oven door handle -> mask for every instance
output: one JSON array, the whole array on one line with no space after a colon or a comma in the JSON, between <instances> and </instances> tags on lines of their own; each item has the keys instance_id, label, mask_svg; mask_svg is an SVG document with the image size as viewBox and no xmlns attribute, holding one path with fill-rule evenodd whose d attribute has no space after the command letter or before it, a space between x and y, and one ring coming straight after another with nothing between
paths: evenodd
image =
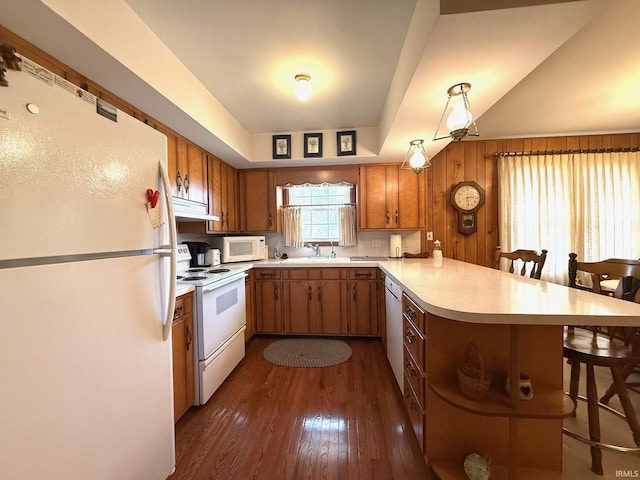
<instances>
[{"instance_id":1,"label":"oven door handle","mask_svg":"<svg viewBox=\"0 0 640 480\"><path fill-rule=\"evenodd\" d=\"M166 304L167 306L165 321L162 325L162 331L163 341L167 341L171 331L175 306L176 283L177 239L175 217L173 209L171 193L171 186L167 170L162 161L160 161L159 165L168 217L169 241L169 249L157 249L155 253L170 257L170 265L169 292Z\"/></svg>"},{"instance_id":2,"label":"oven door handle","mask_svg":"<svg viewBox=\"0 0 640 480\"><path fill-rule=\"evenodd\" d=\"M217 289L221 287L240 280L244 280L248 276L244 271L239 274L234 274L230 276L224 278L212 284L206 285L202 287L203 292L206 292Z\"/></svg>"}]
</instances>

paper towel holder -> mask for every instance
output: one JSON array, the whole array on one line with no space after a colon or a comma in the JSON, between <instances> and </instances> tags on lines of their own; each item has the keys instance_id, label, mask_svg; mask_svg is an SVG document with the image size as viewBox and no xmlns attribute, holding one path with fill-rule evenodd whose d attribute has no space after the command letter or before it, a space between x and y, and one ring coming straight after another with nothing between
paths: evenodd
<instances>
[{"instance_id":1,"label":"paper towel holder","mask_svg":"<svg viewBox=\"0 0 640 480\"><path fill-rule=\"evenodd\" d=\"M390 238L390 247L389 258L402 258L402 239L401 235L397 234L393 234Z\"/></svg>"}]
</instances>

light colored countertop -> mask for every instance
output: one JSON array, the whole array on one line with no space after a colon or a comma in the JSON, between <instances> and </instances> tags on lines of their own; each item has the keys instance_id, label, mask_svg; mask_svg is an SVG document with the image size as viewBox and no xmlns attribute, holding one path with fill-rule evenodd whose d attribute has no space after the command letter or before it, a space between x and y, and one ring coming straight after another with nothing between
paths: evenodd
<instances>
[{"instance_id":1,"label":"light colored countertop","mask_svg":"<svg viewBox=\"0 0 640 480\"><path fill-rule=\"evenodd\" d=\"M426 311L445 318L473 323L500 324L565 325L570 324L640 326L640 304L630 302L567 287L465 262L444 258L442 266L436 267L431 259L415 259L352 261L347 257L327 258L312 258L302 257L283 260L272 259L242 264L248 268L351 267L379 267L394 280Z\"/></svg>"},{"instance_id":2,"label":"light colored countertop","mask_svg":"<svg viewBox=\"0 0 640 480\"><path fill-rule=\"evenodd\" d=\"M175 297L180 297L178 296L184 295L195 290L195 286L191 284L183 284L177 283L176 286Z\"/></svg>"},{"instance_id":3,"label":"light colored countertop","mask_svg":"<svg viewBox=\"0 0 640 480\"><path fill-rule=\"evenodd\" d=\"M473 323L553 325L579 324L588 325L616 325L631 326L640 325L640 304L575 289L498 270L445 258L441 267L434 266L432 259L405 259L378 263L381 269L402 285L403 289L425 310L441 317Z\"/></svg>"}]
</instances>

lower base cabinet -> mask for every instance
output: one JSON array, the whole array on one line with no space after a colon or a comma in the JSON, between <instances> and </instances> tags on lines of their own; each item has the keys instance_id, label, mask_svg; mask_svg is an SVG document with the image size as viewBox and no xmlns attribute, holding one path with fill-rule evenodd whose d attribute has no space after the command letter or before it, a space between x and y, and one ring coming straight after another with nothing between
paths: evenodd
<instances>
[{"instance_id":1,"label":"lower base cabinet","mask_svg":"<svg viewBox=\"0 0 640 480\"><path fill-rule=\"evenodd\" d=\"M193 315L192 311L193 301L193 293L188 293L176 298L172 328L173 377L174 393L174 422L178 421L194 402L194 361L193 328Z\"/></svg>"},{"instance_id":2,"label":"lower base cabinet","mask_svg":"<svg viewBox=\"0 0 640 480\"><path fill-rule=\"evenodd\" d=\"M377 268L329 268L316 267L312 268L255 268L255 298L256 332L303 335L345 335L378 336L380 330L378 318L378 293Z\"/></svg>"}]
</instances>

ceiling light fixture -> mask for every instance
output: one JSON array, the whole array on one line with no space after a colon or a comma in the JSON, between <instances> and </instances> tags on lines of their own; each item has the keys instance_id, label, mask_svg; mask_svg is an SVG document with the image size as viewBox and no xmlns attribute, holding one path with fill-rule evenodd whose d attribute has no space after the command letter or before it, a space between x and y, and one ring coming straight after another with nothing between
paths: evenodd
<instances>
[{"instance_id":1,"label":"ceiling light fixture","mask_svg":"<svg viewBox=\"0 0 640 480\"><path fill-rule=\"evenodd\" d=\"M431 166L431 163L424 149L424 141L421 139L411 140L409 149L400 168L402 170L412 170L414 173L419 174L425 169Z\"/></svg>"},{"instance_id":2,"label":"ceiling light fixture","mask_svg":"<svg viewBox=\"0 0 640 480\"><path fill-rule=\"evenodd\" d=\"M312 87L310 81L310 75L306 73L299 73L295 75L294 94L299 101L305 101L310 98L312 91Z\"/></svg>"},{"instance_id":3,"label":"ceiling light fixture","mask_svg":"<svg viewBox=\"0 0 640 480\"><path fill-rule=\"evenodd\" d=\"M470 108L470 105L467 93L471 87L471 83L460 83L452 86L448 90L448 98L433 138L434 141L449 138L459 141L466 136L479 136L478 130ZM446 125L450 131L448 135L437 137L442 123L451 102L451 109L446 121Z\"/></svg>"}]
</instances>

